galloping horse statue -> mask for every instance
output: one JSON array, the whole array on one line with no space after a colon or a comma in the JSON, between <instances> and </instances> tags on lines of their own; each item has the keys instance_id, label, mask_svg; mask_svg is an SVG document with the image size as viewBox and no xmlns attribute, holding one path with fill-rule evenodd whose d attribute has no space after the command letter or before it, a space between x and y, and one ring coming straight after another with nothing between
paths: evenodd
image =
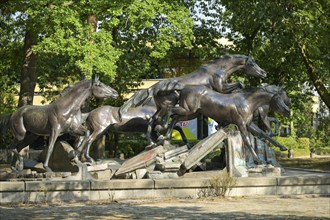
<instances>
[{"instance_id":1,"label":"galloping horse statue","mask_svg":"<svg viewBox=\"0 0 330 220\"><path fill-rule=\"evenodd\" d=\"M127 101L124 104L120 109L120 114L127 112L130 108L145 104L147 102L153 97L157 107L157 111L151 120L148 130L149 137L151 131L154 130L157 124L166 128L167 122L169 118L168 109L172 107L177 103L180 91L187 86L192 85L202 85L220 93L229 93L238 88L242 87L241 82L227 83L227 81L233 72L242 69L248 74L257 77L266 78L266 72L258 66L254 60L251 57L243 55L224 55L219 58L211 61L203 65L197 70L187 75L181 77L164 80L159 82L147 89L138 91Z\"/></svg>"},{"instance_id":2,"label":"galloping horse statue","mask_svg":"<svg viewBox=\"0 0 330 220\"><path fill-rule=\"evenodd\" d=\"M253 118L253 113L261 106L268 105L276 112L288 116L290 115L290 108L284 103L289 99L285 91L280 87L272 85L259 88L244 89L243 91L229 94L222 94L203 86L190 86L183 89L180 94L179 106L173 107L170 112L172 113L172 120L167 132L166 137L170 136L171 128L177 121L184 120L189 120L195 118L200 113L217 121L219 125L224 126L231 124L236 124L241 133L245 145L251 152L253 157L256 162L260 163L260 160L253 149L248 133L248 127L251 123Z\"/></svg>"},{"instance_id":3,"label":"galloping horse statue","mask_svg":"<svg viewBox=\"0 0 330 220\"><path fill-rule=\"evenodd\" d=\"M118 92L101 82L97 76L93 75L92 80L84 80L77 83L64 95L48 105L42 106L33 106L29 105L23 106L11 115L9 123L15 138L11 147L14 148L14 153L19 159L19 166L22 170L22 160L18 152L31 143L39 136L49 136L49 142L48 149L44 165L45 170L51 172L51 170L48 165L51 154L52 154L55 142L58 136L65 133L69 133L77 135L83 135L86 131L82 125L83 121L81 110L81 106L89 96L94 96L98 98L118 98Z\"/></svg>"},{"instance_id":4,"label":"galloping horse statue","mask_svg":"<svg viewBox=\"0 0 330 220\"><path fill-rule=\"evenodd\" d=\"M89 151L90 147L95 140L102 136L105 132L109 131L117 133L146 133L147 131L149 120L155 113L157 111L156 106L152 98L147 104L143 106L139 106L131 109L125 113L120 117L119 112L120 107L115 107L107 105L99 107L91 111L88 115L86 120L86 124L87 128L91 133L88 137L83 140L78 149L79 154L79 158L83 158L92 163L94 162L93 158L89 156ZM181 127L175 125L174 129L178 131L181 135L183 142L188 146L190 146L185 135ZM158 136L157 131L152 131L151 136L152 139L148 140L152 143L157 140Z\"/></svg>"}]
</instances>

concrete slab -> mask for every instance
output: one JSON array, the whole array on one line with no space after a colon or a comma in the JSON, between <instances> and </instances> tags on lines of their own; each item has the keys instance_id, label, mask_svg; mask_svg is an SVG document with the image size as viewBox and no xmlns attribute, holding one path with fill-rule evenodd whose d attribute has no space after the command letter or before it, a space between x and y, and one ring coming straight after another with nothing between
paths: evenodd
<instances>
[{"instance_id":1,"label":"concrete slab","mask_svg":"<svg viewBox=\"0 0 330 220\"><path fill-rule=\"evenodd\" d=\"M274 177L263 177L265 178L251 177L247 178L241 177L243 178L237 178L237 181L235 187L248 186L256 186L260 187L261 186L276 186L277 184L277 179Z\"/></svg>"},{"instance_id":2,"label":"concrete slab","mask_svg":"<svg viewBox=\"0 0 330 220\"><path fill-rule=\"evenodd\" d=\"M148 168L148 167L156 162L156 156L159 154L166 152L166 149L162 146L158 146L158 147L148 150L145 151L131 158L124 162L120 168L119 168L115 174L117 176L119 176L125 173L131 172L137 169L141 169Z\"/></svg>"},{"instance_id":3,"label":"concrete slab","mask_svg":"<svg viewBox=\"0 0 330 220\"><path fill-rule=\"evenodd\" d=\"M100 181L55 181L43 180L27 181L25 180L13 182L8 181L4 182L0 182L0 204L10 203L33 202L76 201L85 201L106 199L110 201L125 199L158 198L169 198L173 197L180 198L193 198L202 197L204 192L210 188L210 180L222 172L216 171L211 171L209 172L197 172L175 179L158 179L154 180L148 179L116 179ZM330 181L327 173L315 173L314 176L309 175L273 177L242 177L238 178L229 195L234 196L265 195L301 195L305 194L326 195L330 195Z\"/></svg>"},{"instance_id":4,"label":"concrete slab","mask_svg":"<svg viewBox=\"0 0 330 220\"><path fill-rule=\"evenodd\" d=\"M189 169L196 164L202 159L212 150L216 147L226 138L227 138L227 134L221 129L219 130L208 137L197 143L194 147L190 149L187 156L178 173L179 176L181 176Z\"/></svg>"},{"instance_id":5,"label":"concrete slab","mask_svg":"<svg viewBox=\"0 0 330 220\"><path fill-rule=\"evenodd\" d=\"M328 185L312 185L306 186L278 186L277 189L277 195L296 195L311 194L315 194L330 195L330 186Z\"/></svg>"},{"instance_id":6,"label":"concrete slab","mask_svg":"<svg viewBox=\"0 0 330 220\"><path fill-rule=\"evenodd\" d=\"M279 177L278 180L278 185L281 186L285 186L290 185L288 186L297 185L321 185L330 184L330 178L326 176L321 177L319 176L310 176L302 177L292 176L288 177L288 176L286 177Z\"/></svg>"},{"instance_id":7,"label":"concrete slab","mask_svg":"<svg viewBox=\"0 0 330 220\"><path fill-rule=\"evenodd\" d=\"M73 190L71 191L85 190L89 190L90 188L90 182L88 181L26 181L26 190L27 192L36 191L40 192L59 191L68 191Z\"/></svg>"},{"instance_id":8,"label":"concrete slab","mask_svg":"<svg viewBox=\"0 0 330 220\"><path fill-rule=\"evenodd\" d=\"M23 203L29 200L26 198L27 192L0 192L0 204L13 203Z\"/></svg>"},{"instance_id":9,"label":"concrete slab","mask_svg":"<svg viewBox=\"0 0 330 220\"><path fill-rule=\"evenodd\" d=\"M77 201L88 201L90 198L89 191L49 191L47 192L28 192L26 195L26 202L45 203L49 202L53 202L70 201L70 202Z\"/></svg>"},{"instance_id":10,"label":"concrete slab","mask_svg":"<svg viewBox=\"0 0 330 220\"><path fill-rule=\"evenodd\" d=\"M92 181L91 184L91 190L98 190L117 189L153 189L154 187L154 181L150 179L133 179L135 180L129 179L114 179L116 180L106 181Z\"/></svg>"},{"instance_id":11,"label":"concrete slab","mask_svg":"<svg viewBox=\"0 0 330 220\"><path fill-rule=\"evenodd\" d=\"M155 182L155 189L174 188L172 189L191 188L201 188L209 186L209 178L200 178L192 180L193 179L184 178L180 178L178 179L158 179L154 180Z\"/></svg>"},{"instance_id":12,"label":"concrete slab","mask_svg":"<svg viewBox=\"0 0 330 220\"><path fill-rule=\"evenodd\" d=\"M0 182L0 192L23 192L25 189L25 185L23 181L12 182L8 181L10 182Z\"/></svg>"}]
</instances>

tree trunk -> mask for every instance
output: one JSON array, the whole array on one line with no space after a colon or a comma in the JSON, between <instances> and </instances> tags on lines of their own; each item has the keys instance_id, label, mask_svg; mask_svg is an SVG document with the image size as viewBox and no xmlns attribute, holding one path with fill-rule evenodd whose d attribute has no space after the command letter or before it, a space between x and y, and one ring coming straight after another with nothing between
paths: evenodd
<instances>
[{"instance_id":1,"label":"tree trunk","mask_svg":"<svg viewBox=\"0 0 330 220\"><path fill-rule=\"evenodd\" d=\"M37 79L36 70L37 60L37 56L32 50L33 46L37 44L37 34L32 31L28 29L27 29L25 34L24 45L24 56L22 68L21 72L20 89L18 107L20 107L24 105L31 105L33 104L34 92L36 84Z\"/></svg>"},{"instance_id":2,"label":"tree trunk","mask_svg":"<svg viewBox=\"0 0 330 220\"><path fill-rule=\"evenodd\" d=\"M96 32L97 28L97 19L96 15L88 15L87 18L87 23L92 26L94 32Z\"/></svg>"},{"instance_id":3,"label":"tree trunk","mask_svg":"<svg viewBox=\"0 0 330 220\"><path fill-rule=\"evenodd\" d=\"M313 62L310 60L308 52L304 44L301 47L300 45L300 50L305 66L306 66L309 77L316 89L321 98L329 109L330 109L330 95L327 90L320 78L319 78L316 70L314 64L313 66Z\"/></svg>"}]
</instances>

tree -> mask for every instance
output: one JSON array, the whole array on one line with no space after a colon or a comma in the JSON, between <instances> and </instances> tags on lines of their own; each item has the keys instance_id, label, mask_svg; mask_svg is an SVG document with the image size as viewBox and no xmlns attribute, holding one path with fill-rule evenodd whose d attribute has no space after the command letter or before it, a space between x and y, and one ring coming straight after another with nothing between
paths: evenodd
<instances>
[{"instance_id":1,"label":"tree","mask_svg":"<svg viewBox=\"0 0 330 220\"><path fill-rule=\"evenodd\" d=\"M11 13L9 13L12 9L9 4L4 4L4 3L0 5L0 65L0 85L1 89L0 98L0 115L6 113L12 112L16 107L17 103L13 95L18 93L17 87L15 87L15 82L19 81L19 73L21 65L20 59L17 59L23 55L21 49L23 44L18 39L22 39L22 32L18 29L15 28L16 22L11 15Z\"/></svg>"},{"instance_id":2,"label":"tree","mask_svg":"<svg viewBox=\"0 0 330 220\"><path fill-rule=\"evenodd\" d=\"M265 65L269 71L268 79L272 82L285 85L290 90L302 90L302 85L306 82L314 86L321 98L328 107L330 107L330 95L328 90L330 75L330 58L328 52L330 48L329 29L329 22L330 6L327 1L321 0L311 2L309 1L292 0L288 1L279 0L275 1L251 1L247 0L237 1L232 1L222 0L221 3L225 8L224 12L219 12L224 26L229 27L230 31L227 36L234 41L238 51L252 54Z\"/></svg>"},{"instance_id":3,"label":"tree","mask_svg":"<svg viewBox=\"0 0 330 220\"><path fill-rule=\"evenodd\" d=\"M38 83L42 93L48 100L55 96L54 86L61 87L66 84L88 77L93 73L99 74L102 80L108 83L117 82L113 85L122 94L127 92L129 87L138 85L142 78L157 75L158 71L154 64L166 56L173 47L189 47L192 37L192 21L189 17L189 11L181 2L160 0L149 1L127 0L113 2L104 0L95 2L87 1L66 1L31 0L27 1L7 1L6 4L1 4L1 19L7 22L3 31L7 37L6 41L17 47L15 51L7 46L1 50L1 57L7 52L11 55L6 60L12 63L17 60L21 60L19 66L20 71L14 70L11 65L1 65L0 69L4 72L7 79L15 75L15 81L21 84L20 103L31 105L35 83ZM21 53L15 54L19 49L21 47Z\"/></svg>"},{"instance_id":4,"label":"tree","mask_svg":"<svg viewBox=\"0 0 330 220\"><path fill-rule=\"evenodd\" d=\"M161 0L153 0L139 1L135 0L122 3L118 3L117 7L109 13L104 13L100 19L104 21L100 23L100 28L112 33L112 37L116 48L122 52L117 64L116 87L120 94L127 93L128 89L134 87L138 86L143 78L157 78L164 67L159 65L162 62L175 47L190 48L193 35L192 29L193 23L189 16L189 11L181 1Z\"/></svg>"},{"instance_id":5,"label":"tree","mask_svg":"<svg viewBox=\"0 0 330 220\"><path fill-rule=\"evenodd\" d=\"M13 66L2 64L0 68L4 74L2 77L14 78L10 76L15 76L14 82L20 83L19 106L26 104L32 104L35 87L37 82L44 91L49 91L54 90L53 86L61 86L89 76L93 73L97 73L107 76L109 80L114 78L116 68L115 64L119 55L119 51L112 46L112 40L111 35L104 31L95 32L95 28L89 28L94 25L88 22L89 16L94 15L93 12L100 13L96 6L89 4L89 1L81 1L77 3L70 1L58 1L55 3L46 0L40 1L31 0L29 1L11 1L1 5L1 20L5 25L1 32L7 34L2 37L5 41L6 45L2 50L0 56L7 56L6 60L12 64L17 63L16 60L21 60L18 66L21 71L13 70ZM7 45L16 45L15 50L10 50ZM48 95L54 95L52 92Z\"/></svg>"}]
</instances>

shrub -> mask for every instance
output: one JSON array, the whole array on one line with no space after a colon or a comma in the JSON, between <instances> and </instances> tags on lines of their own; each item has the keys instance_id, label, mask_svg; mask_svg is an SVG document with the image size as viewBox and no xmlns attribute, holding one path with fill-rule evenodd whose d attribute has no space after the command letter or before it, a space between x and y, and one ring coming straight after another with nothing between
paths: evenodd
<instances>
[{"instance_id":1,"label":"shrub","mask_svg":"<svg viewBox=\"0 0 330 220\"><path fill-rule=\"evenodd\" d=\"M224 197L230 194L230 193L234 186L236 186L237 182L237 178L236 177L232 177L226 172L214 176L210 179L204 183L206 188L202 188L199 192L199 197L210 197L208 196L215 197Z\"/></svg>"},{"instance_id":2,"label":"shrub","mask_svg":"<svg viewBox=\"0 0 330 220\"><path fill-rule=\"evenodd\" d=\"M306 156L310 154L310 139L308 138L296 138L291 136L285 137L281 137L277 136L279 137L274 137L274 139L289 149L292 149L294 153L295 156ZM287 152L280 152L281 155L283 156L287 154ZM278 154L279 152L279 148L275 148L275 152L276 150Z\"/></svg>"}]
</instances>

